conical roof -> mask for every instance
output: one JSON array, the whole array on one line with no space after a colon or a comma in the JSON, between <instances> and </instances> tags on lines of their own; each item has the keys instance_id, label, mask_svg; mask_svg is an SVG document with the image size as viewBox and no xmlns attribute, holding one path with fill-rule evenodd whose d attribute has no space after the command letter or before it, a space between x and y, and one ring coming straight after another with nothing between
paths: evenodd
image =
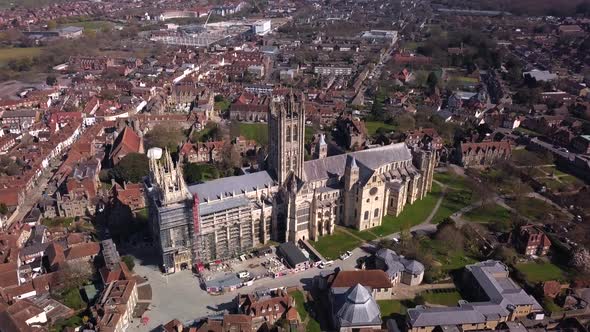
<instances>
[{"instance_id":1,"label":"conical roof","mask_svg":"<svg viewBox=\"0 0 590 332\"><path fill-rule=\"evenodd\" d=\"M347 326L358 326L377 325L381 324L380 310L378 305L364 286L358 284L347 291L346 300L342 306L337 312L338 323L340 327Z\"/></svg>"},{"instance_id":2,"label":"conical roof","mask_svg":"<svg viewBox=\"0 0 590 332\"><path fill-rule=\"evenodd\" d=\"M359 284L357 284L357 285L350 289L347 298L348 301L357 304L362 304L367 302L371 297L369 293L366 288Z\"/></svg>"}]
</instances>

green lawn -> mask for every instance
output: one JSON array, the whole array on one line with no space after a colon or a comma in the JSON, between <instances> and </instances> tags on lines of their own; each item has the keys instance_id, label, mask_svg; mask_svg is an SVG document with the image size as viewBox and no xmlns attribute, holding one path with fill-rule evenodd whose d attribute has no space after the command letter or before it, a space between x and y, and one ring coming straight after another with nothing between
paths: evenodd
<instances>
[{"instance_id":1,"label":"green lawn","mask_svg":"<svg viewBox=\"0 0 590 332\"><path fill-rule=\"evenodd\" d=\"M470 221L479 223L500 222L505 222L511 219L511 215L510 211L503 207L499 205L495 204L490 204L483 206L479 206L469 211L463 215L464 219Z\"/></svg>"},{"instance_id":2,"label":"green lawn","mask_svg":"<svg viewBox=\"0 0 590 332\"><path fill-rule=\"evenodd\" d=\"M436 224L441 222L448 218L453 214L457 212L463 208L471 204L473 200L473 196L471 191L465 190L461 190L449 189L446 193L440 206L432 221L432 223Z\"/></svg>"},{"instance_id":3,"label":"green lawn","mask_svg":"<svg viewBox=\"0 0 590 332\"><path fill-rule=\"evenodd\" d=\"M548 215L551 214L558 219L564 217L562 213L556 208L548 203L538 199L530 197L520 197L515 200L511 201L506 201L508 205L513 208L521 215L534 221L547 221Z\"/></svg>"},{"instance_id":4,"label":"green lawn","mask_svg":"<svg viewBox=\"0 0 590 332\"><path fill-rule=\"evenodd\" d=\"M239 135L243 136L248 139L256 140L260 144L264 145L268 144L268 125L265 123L239 123L238 125L239 131Z\"/></svg>"},{"instance_id":5,"label":"green lawn","mask_svg":"<svg viewBox=\"0 0 590 332\"><path fill-rule=\"evenodd\" d=\"M457 290L434 290L432 291L428 291L420 294L424 299L427 303L448 306L457 306L459 300L463 299L460 294Z\"/></svg>"},{"instance_id":6,"label":"green lawn","mask_svg":"<svg viewBox=\"0 0 590 332\"><path fill-rule=\"evenodd\" d=\"M290 293L290 295L294 298L296 306L296 308L302 321L303 321L307 318L308 314L308 313L305 307L305 297L303 292L299 290L297 290Z\"/></svg>"},{"instance_id":7,"label":"green lawn","mask_svg":"<svg viewBox=\"0 0 590 332\"><path fill-rule=\"evenodd\" d=\"M441 269L444 271L450 271L460 269L466 265L475 263L477 261L470 257L462 250L450 250L448 244L442 241L425 238L420 241L420 246L423 251L428 252L432 255L433 259L440 263Z\"/></svg>"},{"instance_id":8,"label":"green lawn","mask_svg":"<svg viewBox=\"0 0 590 332\"><path fill-rule=\"evenodd\" d=\"M70 217L69 218L61 217L58 217L54 218L45 218L41 220L41 224L47 227L68 227L73 224L74 218Z\"/></svg>"},{"instance_id":9,"label":"green lawn","mask_svg":"<svg viewBox=\"0 0 590 332\"><path fill-rule=\"evenodd\" d=\"M359 237L366 241L371 241L377 238L377 237L371 230L363 231L359 231L355 229L350 228L346 228L347 231L354 234Z\"/></svg>"},{"instance_id":10,"label":"green lawn","mask_svg":"<svg viewBox=\"0 0 590 332\"><path fill-rule=\"evenodd\" d=\"M383 122L377 121L365 121L365 126L367 130L368 135L372 136L376 134L379 129L382 128L387 131L393 131L397 128L393 125L387 124Z\"/></svg>"},{"instance_id":11,"label":"green lawn","mask_svg":"<svg viewBox=\"0 0 590 332\"><path fill-rule=\"evenodd\" d=\"M405 301L395 300L378 300L377 302L380 308L382 318L389 317L395 314L405 315L408 307L406 306Z\"/></svg>"},{"instance_id":12,"label":"green lawn","mask_svg":"<svg viewBox=\"0 0 590 332\"><path fill-rule=\"evenodd\" d=\"M469 188L468 178L451 172L446 172L442 173L434 173L434 179L446 185L455 189L461 190L465 190Z\"/></svg>"},{"instance_id":13,"label":"green lawn","mask_svg":"<svg viewBox=\"0 0 590 332\"><path fill-rule=\"evenodd\" d=\"M551 175L552 174L558 176L564 175L568 175L568 174L560 170L555 167L550 167L546 166L548 167L541 167L541 170L545 172L547 175Z\"/></svg>"},{"instance_id":14,"label":"green lawn","mask_svg":"<svg viewBox=\"0 0 590 332\"><path fill-rule=\"evenodd\" d=\"M435 183L433 184L432 192L422 199L416 201L411 205L406 205L403 211L396 217L388 215L384 216L382 221L382 225L371 229L371 232L380 237L401 231L401 230L408 229L425 221L433 210L442 193L441 187Z\"/></svg>"},{"instance_id":15,"label":"green lawn","mask_svg":"<svg viewBox=\"0 0 590 332\"><path fill-rule=\"evenodd\" d=\"M30 47L26 48L0 48L0 65L4 65L10 61L28 57L28 58L32 58L36 57L40 55L42 51L42 47Z\"/></svg>"},{"instance_id":16,"label":"green lawn","mask_svg":"<svg viewBox=\"0 0 590 332\"><path fill-rule=\"evenodd\" d=\"M513 150L511 159L516 165L521 166L535 166L539 165L552 164L553 162L551 159L549 154L543 154L523 149Z\"/></svg>"},{"instance_id":17,"label":"green lawn","mask_svg":"<svg viewBox=\"0 0 590 332\"><path fill-rule=\"evenodd\" d=\"M361 241L355 238L339 229L335 229L334 234L326 236L321 237L318 241L312 243L315 249L319 251L325 258L330 260L337 259L339 255L348 250L351 250L357 247L361 244Z\"/></svg>"},{"instance_id":18,"label":"green lawn","mask_svg":"<svg viewBox=\"0 0 590 332\"><path fill-rule=\"evenodd\" d=\"M557 280L561 281L566 279L567 277L565 273L561 268L554 264L548 262L544 263L530 262L532 263L525 263L517 264L516 267L525 277L529 283L534 284L541 282L552 280Z\"/></svg>"}]
</instances>

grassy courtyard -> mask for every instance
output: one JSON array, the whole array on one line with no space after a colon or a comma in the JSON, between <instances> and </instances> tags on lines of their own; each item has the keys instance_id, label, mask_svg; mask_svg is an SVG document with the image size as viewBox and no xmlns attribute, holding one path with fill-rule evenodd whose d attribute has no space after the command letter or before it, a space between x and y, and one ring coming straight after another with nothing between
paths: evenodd
<instances>
[{"instance_id":1,"label":"grassy courtyard","mask_svg":"<svg viewBox=\"0 0 590 332\"><path fill-rule=\"evenodd\" d=\"M517 270L521 272L529 283L534 284L541 282L552 280L556 280L561 281L567 279L566 272L556 265L548 262L532 262L530 263L521 263L516 265Z\"/></svg>"},{"instance_id":2,"label":"grassy courtyard","mask_svg":"<svg viewBox=\"0 0 590 332\"><path fill-rule=\"evenodd\" d=\"M265 123L239 123L238 125L239 131L239 135L243 136L247 139L255 140L258 143L264 145L268 144L268 125Z\"/></svg>"},{"instance_id":3,"label":"grassy courtyard","mask_svg":"<svg viewBox=\"0 0 590 332\"><path fill-rule=\"evenodd\" d=\"M447 306L457 306L459 300L463 299L460 294L457 290L451 289L442 289L440 290L435 290L424 292L419 295L424 299L426 303Z\"/></svg>"},{"instance_id":4,"label":"grassy courtyard","mask_svg":"<svg viewBox=\"0 0 590 332\"><path fill-rule=\"evenodd\" d=\"M351 250L359 246L362 242L358 239L343 231L339 229L335 229L334 234L327 236L322 237L317 241L312 243L315 249L319 251L324 257L324 258L332 260L338 258L340 254L348 250Z\"/></svg>"},{"instance_id":5,"label":"grassy courtyard","mask_svg":"<svg viewBox=\"0 0 590 332\"><path fill-rule=\"evenodd\" d=\"M382 319L389 318L394 315L405 315L407 311L408 307L413 307L413 303L409 303L412 301L400 300L378 300L377 302L380 308Z\"/></svg>"},{"instance_id":6,"label":"grassy courtyard","mask_svg":"<svg viewBox=\"0 0 590 332\"><path fill-rule=\"evenodd\" d=\"M394 125L388 124L384 122L376 121L365 121L365 126L367 130L368 135L372 136L376 134L379 129L382 128L382 130L389 131L393 131L397 128Z\"/></svg>"}]
</instances>

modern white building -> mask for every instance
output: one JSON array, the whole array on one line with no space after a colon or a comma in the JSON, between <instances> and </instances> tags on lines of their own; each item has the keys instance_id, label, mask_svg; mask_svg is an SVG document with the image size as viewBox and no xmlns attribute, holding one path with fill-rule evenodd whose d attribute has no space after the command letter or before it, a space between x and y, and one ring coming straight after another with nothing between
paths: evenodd
<instances>
[{"instance_id":1,"label":"modern white building","mask_svg":"<svg viewBox=\"0 0 590 332\"><path fill-rule=\"evenodd\" d=\"M253 32L257 35L264 35L268 34L271 30L271 21L269 20L259 20L255 22L254 22L252 26L252 28Z\"/></svg>"}]
</instances>

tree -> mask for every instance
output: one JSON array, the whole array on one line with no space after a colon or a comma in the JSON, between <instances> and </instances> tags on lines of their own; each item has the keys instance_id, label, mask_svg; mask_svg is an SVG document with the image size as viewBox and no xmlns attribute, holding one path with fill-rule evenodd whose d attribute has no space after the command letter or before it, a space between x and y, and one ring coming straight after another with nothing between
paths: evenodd
<instances>
[{"instance_id":1,"label":"tree","mask_svg":"<svg viewBox=\"0 0 590 332\"><path fill-rule=\"evenodd\" d=\"M51 20L47 22L47 29L50 30L55 30L57 28L57 24L56 21L52 20Z\"/></svg>"},{"instance_id":2,"label":"tree","mask_svg":"<svg viewBox=\"0 0 590 332\"><path fill-rule=\"evenodd\" d=\"M434 90L438 85L438 81L439 81L438 77L434 72L430 72L427 78L427 82L426 82L430 91L434 91Z\"/></svg>"},{"instance_id":3,"label":"tree","mask_svg":"<svg viewBox=\"0 0 590 332\"><path fill-rule=\"evenodd\" d=\"M133 271L135 264L134 258L132 256L128 255L124 255L121 259L125 264L130 271Z\"/></svg>"},{"instance_id":4,"label":"tree","mask_svg":"<svg viewBox=\"0 0 590 332\"><path fill-rule=\"evenodd\" d=\"M52 86L56 85L57 81L57 79L55 75L48 75L46 78L46 84L50 86Z\"/></svg>"},{"instance_id":5,"label":"tree","mask_svg":"<svg viewBox=\"0 0 590 332\"><path fill-rule=\"evenodd\" d=\"M577 270L580 272L585 273L590 272L590 254L588 250L584 248L575 251L572 255L571 261L571 265Z\"/></svg>"},{"instance_id":6,"label":"tree","mask_svg":"<svg viewBox=\"0 0 590 332\"><path fill-rule=\"evenodd\" d=\"M406 132L415 128L416 122L414 118L409 114L403 114L396 116L394 119L394 123L397 127L398 131L402 132Z\"/></svg>"},{"instance_id":7,"label":"tree","mask_svg":"<svg viewBox=\"0 0 590 332\"><path fill-rule=\"evenodd\" d=\"M76 289L80 287L88 281L92 276L92 266L87 262L76 262L70 261L61 265L57 275L59 282L57 283L61 289Z\"/></svg>"},{"instance_id":8,"label":"tree","mask_svg":"<svg viewBox=\"0 0 590 332\"><path fill-rule=\"evenodd\" d=\"M123 181L137 183L141 181L143 177L147 176L149 173L149 162L147 157L145 154L135 153L130 153L123 158L117 165L113 170L112 176L118 181L123 182Z\"/></svg>"},{"instance_id":9,"label":"tree","mask_svg":"<svg viewBox=\"0 0 590 332\"><path fill-rule=\"evenodd\" d=\"M183 165L183 173L186 183L196 183L215 179L220 177L220 173L218 168L212 165L206 164L187 163Z\"/></svg>"},{"instance_id":10,"label":"tree","mask_svg":"<svg viewBox=\"0 0 590 332\"><path fill-rule=\"evenodd\" d=\"M175 125L168 125L161 124L154 126L154 128L146 134L145 139L145 143L147 148L155 147L166 148L172 151L176 151L179 145L185 138L183 133L180 127Z\"/></svg>"},{"instance_id":11,"label":"tree","mask_svg":"<svg viewBox=\"0 0 590 332\"><path fill-rule=\"evenodd\" d=\"M497 246L494 251L493 254L493 258L507 264L515 264L517 259L518 255L514 249L512 248L507 247L503 246Z\"/></svg>"}]
</instances>

